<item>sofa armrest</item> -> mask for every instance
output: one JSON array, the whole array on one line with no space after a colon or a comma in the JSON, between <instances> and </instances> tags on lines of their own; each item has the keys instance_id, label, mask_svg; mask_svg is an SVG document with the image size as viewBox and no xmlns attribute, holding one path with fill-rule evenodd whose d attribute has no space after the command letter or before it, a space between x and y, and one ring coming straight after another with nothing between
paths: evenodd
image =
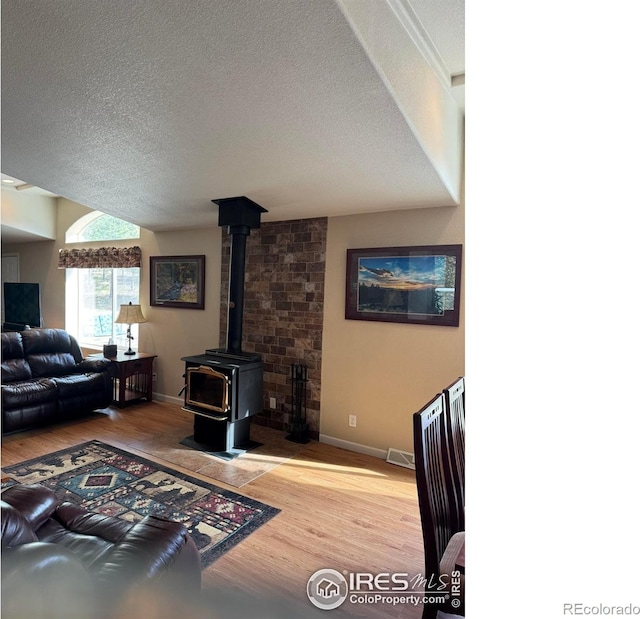
<instances>
[{"instance_id":1,"label":"sofa armrest","mask_svg":"<svg viewBox=\"0 0 640 619\"><path fill-rule=\"evenodd\" d=\"M134 580L151 581L162 578L168 571L175 578L173 582L199 590L201 580L199 553L186 528L181 524L150 515L133 525L129 530L105 557L96 574L96 578L105 584L114 585L129 583Z\"/></svg>"},{"instance_id":2,"label":"sofa armrest","mask_svg":"<svg viewBox=\"0 0 640 619\"><path fill-rule=\"evenodd\" d=\"M13 547L37 541L35 533L26 520L22 515L15 507L4 501L0 501L1 511L0 526L1 524L1 545L2 549Z\"/></svg>"},{"instance_id":3,"label":"sofa armrest","mask_svg":"<svg viewBox=\"0 0 640 619\"><path fill-rule=\"evenodd\" d=\"M108 359L84 359L75 366L75 373L82 373L93 372L98 373L108 371L111 363Z\"/></svg>"},{"instance_id":4,"label":"sofa armrest","mask_svg":"<svg viewBox=\"0 0 640 619\"><path fill-rule=\"evenodd\" d=\"M10 487L2 491L2 500L11 505L20 513L31 527L35 531L53 514L60 501L53 491L46 487L38 484L19 484Z\"/></svg>"},{"instance_id":5,"label":"sofa armrest","mask_svg":"<svg viewBox=\"0 0 640 619\"><path fill-rule=\"evenodd\" d=\"M83 535L99 537L111 543L116 543L123 539L132 526L131 522L119 518L88 512L83 508L69 502L63 502L58 507L53 516L66 530Z\"/></svg>"}]
</instances>

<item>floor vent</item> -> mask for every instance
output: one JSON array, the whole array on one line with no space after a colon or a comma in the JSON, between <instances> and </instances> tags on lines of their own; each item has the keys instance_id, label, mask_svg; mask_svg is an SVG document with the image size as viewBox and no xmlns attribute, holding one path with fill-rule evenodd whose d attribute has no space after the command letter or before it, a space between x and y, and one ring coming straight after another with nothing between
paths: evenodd
<instances>
[{"instance_id":1,"label":"floor vent","mask_svg":"<svg viewBox=\"0 0 640 619\"><path fill-rule=\"evenodd\" d=\"M415 463L414 454L409 452L405 452L394 448L389 448L386 461L390 463L414 470L415 470Z\"/></svg>"}]
</instances>

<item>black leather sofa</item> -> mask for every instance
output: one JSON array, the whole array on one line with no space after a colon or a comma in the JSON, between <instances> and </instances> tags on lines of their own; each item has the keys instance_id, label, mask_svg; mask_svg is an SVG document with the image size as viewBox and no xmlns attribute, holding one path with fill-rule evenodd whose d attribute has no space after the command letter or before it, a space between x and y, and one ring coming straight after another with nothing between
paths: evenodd
<instances>
[{"instance_id":1,"label":"black leather sofa","mask_svg":"<svg viewBox=\"0 0 640 619\"><path fill-rule=\"evenodd\" d=\"M1 492L2 549L2 617L8 619L113 619L123 617L186 617L185 609L196 600L201 588L201 570L198 550L184 525L150 515L135 523L117 518L89 512L74 504L60 500L53 491L41 485L13 485Z\"/></svg>"},{"instance_id":2,"label":"black leather sofa","mask_svg":"<svg viewBox=\"0 0 640 619\"><path fill-rule=\"evenodd\" d=\"M46 424L66 420L111 405L113 394L113 381L107 360L84 359L77 341L67 331L60 329L39 328L16 332L1 333L2 344L1 385L2 399L2 434Z\"/></svg>"}]
</instances>

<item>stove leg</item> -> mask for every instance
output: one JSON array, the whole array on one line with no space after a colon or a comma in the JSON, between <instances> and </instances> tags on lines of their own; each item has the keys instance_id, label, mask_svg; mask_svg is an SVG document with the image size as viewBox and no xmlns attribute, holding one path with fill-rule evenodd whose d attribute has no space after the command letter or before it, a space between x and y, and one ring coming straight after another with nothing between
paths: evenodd
<instances>
[{"instance_id":1,"label":"stove leg","mask_svg":"<svg viewBox=\"0 0 640 619\"><path fill-rule=\"evenodd\" d=\"M233 433L233 446L238 449L244 449L248 447L250 443L250 418L245 418L228 425L233 427L229 429L229 433Z\"/></svg>"},{"instance_id":2,"label":"stove leg","mask_svg":"<svg viewBox=\"0 0 640 619\"><path fill-rule=\"evenodd\" d=\"M227 421L219 421L200 415L194 415L194 441L207 446L211 451L228 452L235 448L242 449L250 443L250 419L248 418L231 423Z\"/></svg>"}]
</instances>

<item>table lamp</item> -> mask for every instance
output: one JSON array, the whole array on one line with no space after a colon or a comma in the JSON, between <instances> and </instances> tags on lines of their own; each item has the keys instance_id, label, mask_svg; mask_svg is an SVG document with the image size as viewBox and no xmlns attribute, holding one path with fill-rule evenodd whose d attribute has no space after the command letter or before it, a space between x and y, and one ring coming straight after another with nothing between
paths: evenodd
<instances>
[{"instance_id":1,"label":"table lamp","mask_svg":"<svg viewBox=\"0 0 640 619\"><path fill-rule=\"evenodd\" d=\"M129 345L128 350L123 353L126 355L131 355L136 354L136 351L132 350L131 345L131 340L134 339L131 333L131 324L138 324L147 322L141 311L141 306L138 304L134 304L130 303L120 305L120 311L118 316L115 321L115 323L126 324L128 325L127 333L127 337Z\"/></svg>"}]
</instances>

